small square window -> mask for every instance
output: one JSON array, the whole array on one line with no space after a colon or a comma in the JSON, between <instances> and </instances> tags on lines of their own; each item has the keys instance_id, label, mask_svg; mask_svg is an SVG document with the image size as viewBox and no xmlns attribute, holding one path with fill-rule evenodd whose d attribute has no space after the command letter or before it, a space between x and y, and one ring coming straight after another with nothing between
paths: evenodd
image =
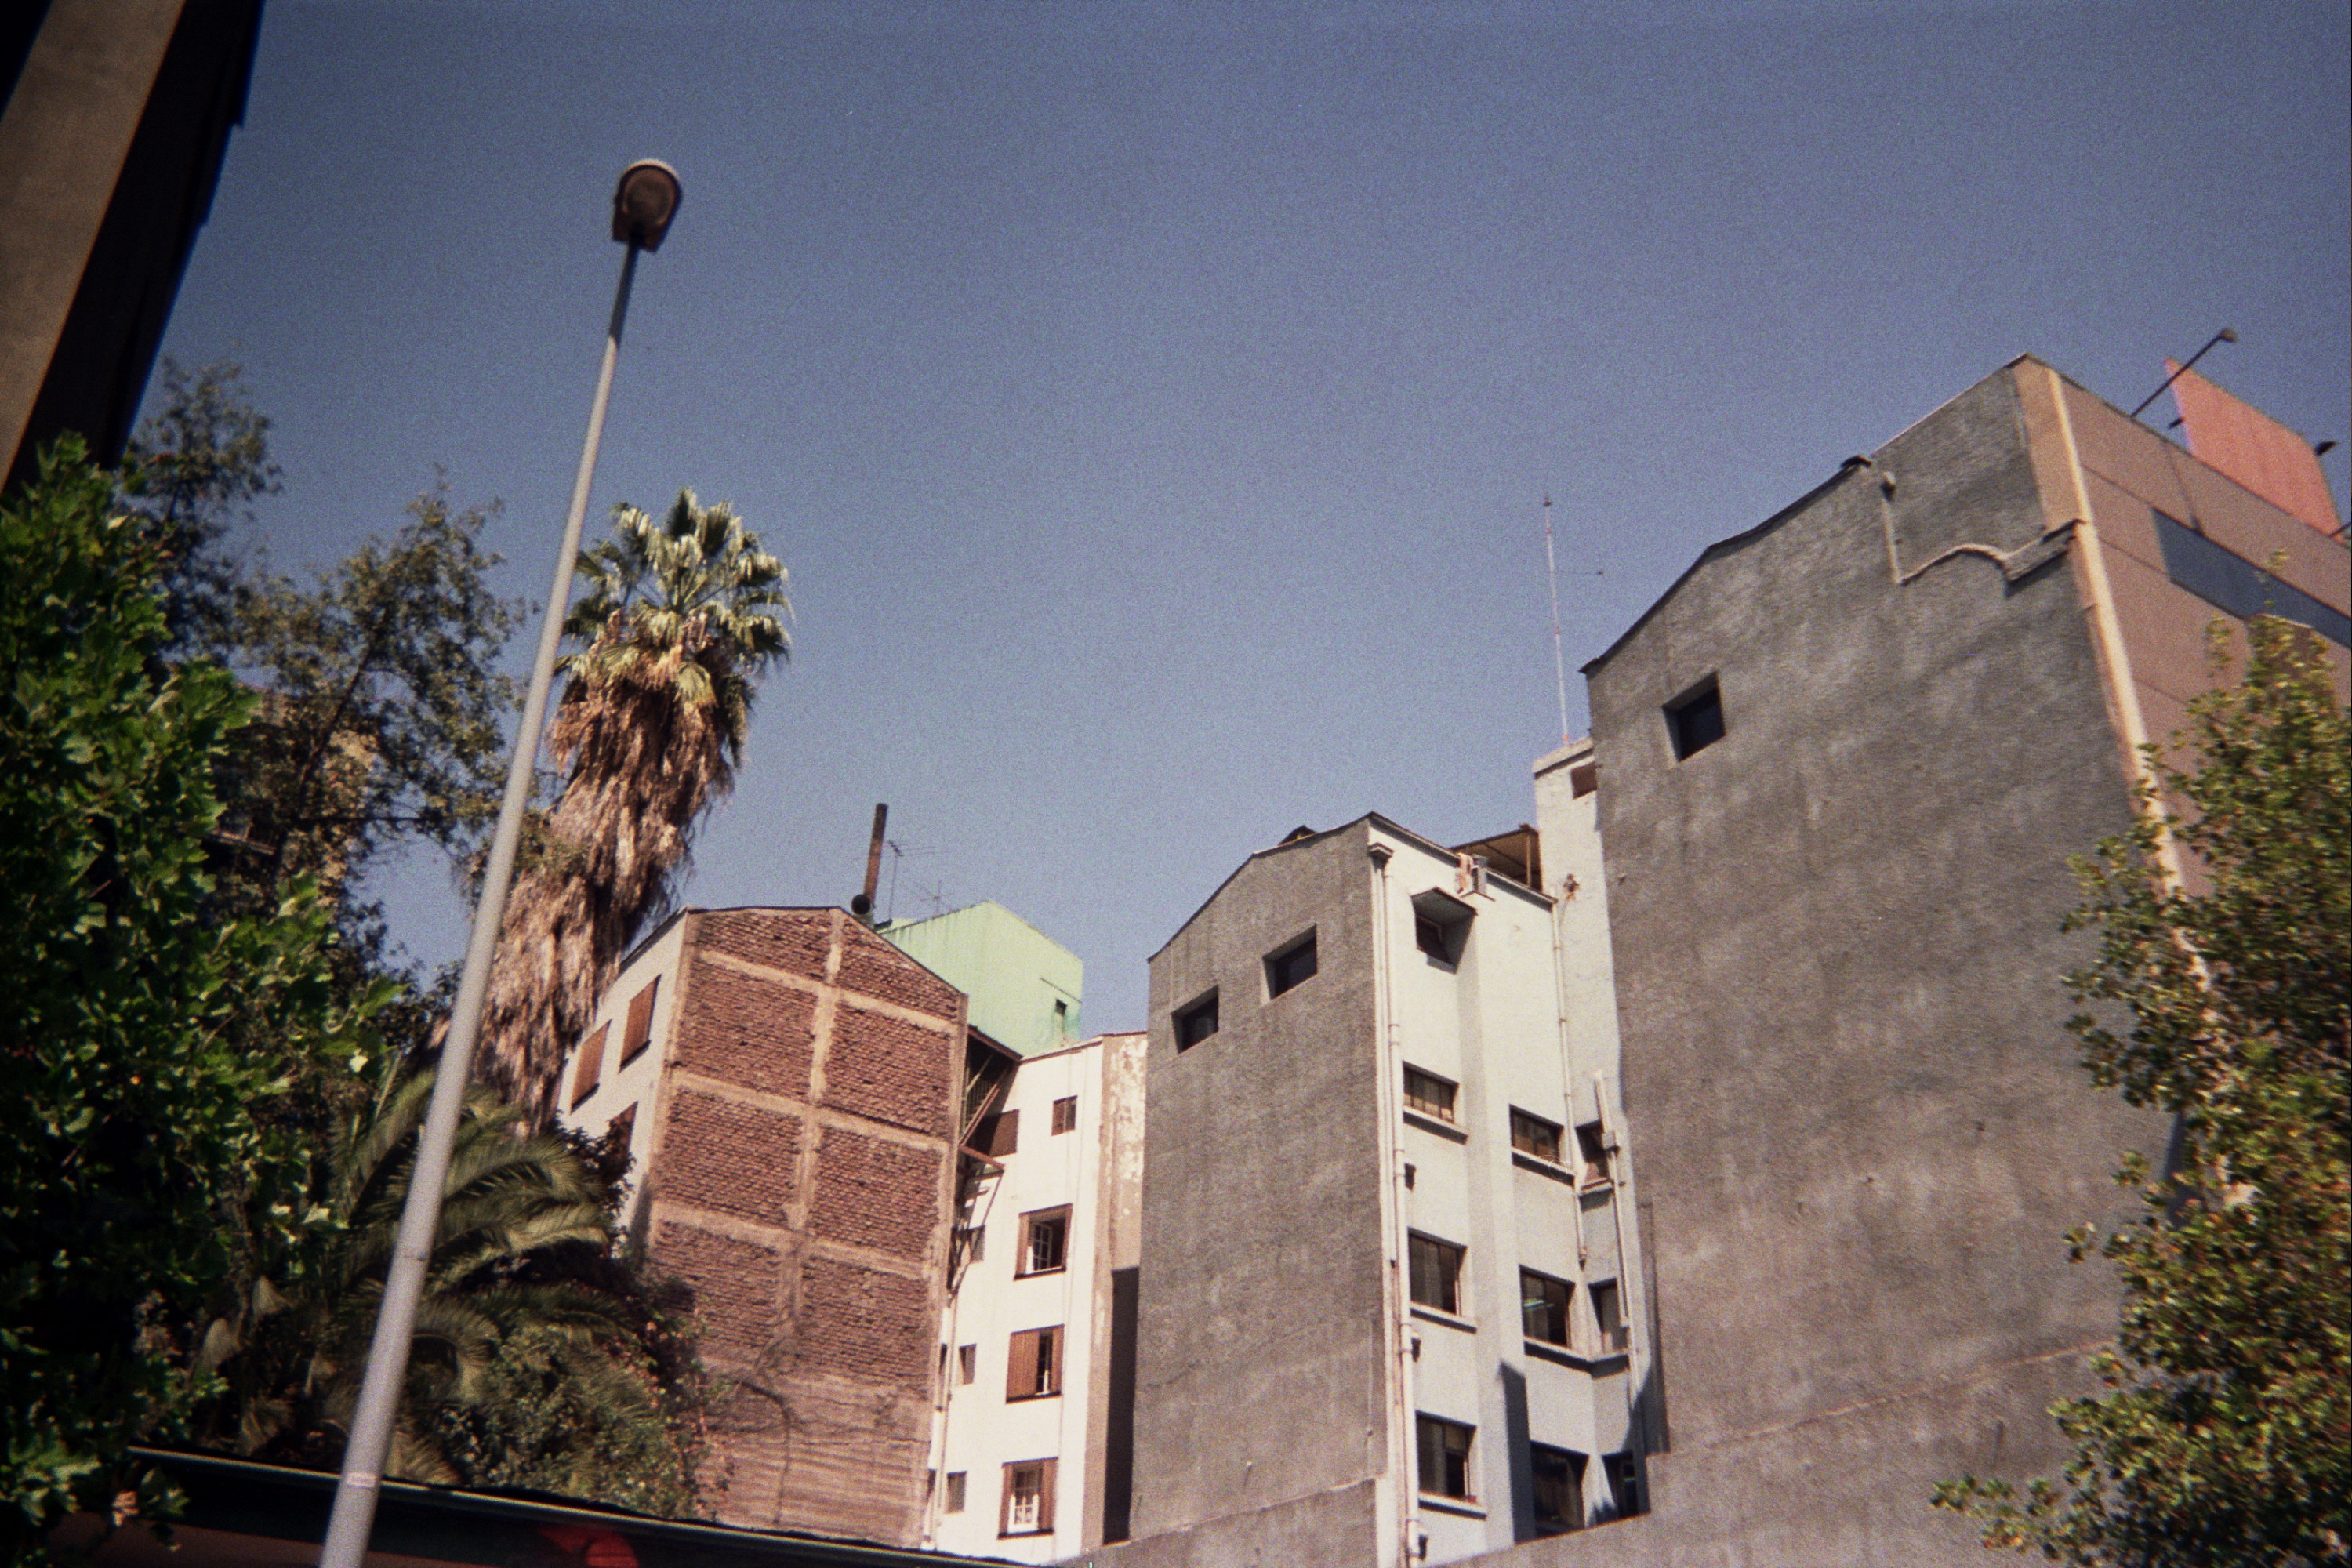
<instances>
[{"instance_id":1,"label":"small square window","mask_svg":"<svg viewBox=\"0 0 2352 1568\"><path fill-rule=\"evenodd\" d=\"M1021 1277L1058 1271L1066 1267L1070 1206L1065 1205L1022 1215L1022 1247L1017 1273Z\"/></svg>"},{"instance_id":2,"label":"small square window","mask_svg":"<svg viewBox=\"0 0 2352 1568\"><path fill-rule=\"evenodd\" d=\"M1614 1280L1595 1282L1588 1291L1599 1335L1599 1349L1603 1354L1627 1351L1630 1345L1630 1331L1623 1320L1618 1283Z\"/></svg>"},{"instance_id":3,"label":"small square window","mask_svg":"<svg viewBox=\"0 0 2352 1568\"><path fill-rule=\"evenodd\" d=\"M967 1385L973 1384L976 1378L977 1358L977 1344L965 1344L957 1348L958 1383Z\"/></svg>"},{"instance_id":4,"label":"small square window","mask_svg":"<svg viewBox=\"0 0 2352 1568\"><path fill-rule=\"evenodd\" d=\"M1727 731L1725 713L1716 679L1712 676L1665 707L1665 714L1676 760L1683 760L1724 738Z\"/></svg>"},{"instance_id":5,"label":"small square window","mask_svg":"<svg viewBox=\"0 0 2352 1568\"><path fill-rule=\"evenodd\" d=\"M1000 1529L1002 1536L1045 1534L1053 1531L1055 1459L1011 1463L1004 1467L1004 1494Z\"/></svg>"},{"instance_id":6,"label":"small square window","mask_svg":"<svg viewBox=\"0 0 2352 1568\"><path fill-rule=\"evenodd\" d=\"M1573 1289L1569 1282L1522 1268L1520 1280L1524 1335L1527 1339L1566 1348L1570 1342L1570 1306Z\"/></svg>"},{"instance_id":7,"label":"small square window","mask_svg":"<svg viewBox=\"0 0 2352 1568\"><path fill-rule=\"evenodd\" d=\"M1060 1134L1074 1131L1077 1122L1077 1099L1074 1096L1058 1099L1053 1103L1051 1134Z\"/></svg>"},{"instance_id":8,"label":"small square window","mask_svg":"<svg viewBox=\"0 0 2352 1568\"><path fill-rule=\"evenodd\" d=\"M1407 1109L1449 1123L1455 1121L1456 1087L1453 1082L1407 1065L1404 1068L1404 1092Z\"/></svg>"},{"instance_id":9,"label":"small square window","mask_svg":"<svg viewBox=\"0 0 2352 1568\"><path fill-rule=\"evenodd\" d=\"M946 1479L943 1511L947 1513L961 1513L966 1509L967 1483L967 1472L948 1472Z\"/></svg>"},{"instance_id":10,"label":"small square window","mask_svg":"<svg viewBox=\"0 0 2352 1568\"><path fill-rule=\"evenodd\" d=\"M1562 1130L1559 1125L1513 1107L1510 1112L1511 1144L1514 1150L1556 1165L1559 1161Z\"/></svg>"},{"instance_id":11,"label":"small square window","mask_svg":"<svg viewBox=\"0 0 2352 1568\"><path fill-rule=\"evenodd\" d=\"M1534 1522L1539 1534L1557 1534L1580 1530L1585 1524L1583 1489L1588 1458L1580 1452L1530 1444Z\"/></svg>"},{"instance_id":12,"label":"small square window","mask_svg":"<svg viewBox=\"0 0 2352 1568\"><path fill-rule=\"evenodd\" d=\"M1457 1316L1461 1315L1461 1271L1465 1250L1462 1247L1414 1233L1409 1237L1409 1277L1411 1300L1416 1304Z\"/></svg>"},{"instance_id":13,"label":"small square window","mask_svg":"<svg viewBox=\"0 0 2352 1568\"><path fill-rule=\"evenodd\" d=\"M1318 973L1315 932L1310 930L1304 937L1265 960L1266 991L1269 999L1280 996Z\"/></svg>"},{"instance_id":14,"label":"small square window","mask_svg":"<svg viewBox=\"0 0 2352 1568\"><path fill-rule=\"evenodd\" d=\"M1423 1493L1465 1500L1474 1499L1469 1459L1475 1429L1470 1426L1425 1415L1417 1415L1419 1489Z\"/></svg>"},{"instance_id":15,"label":"small square window","mask_svg":"<svg viewBox=\"0 0 2352 1568\"><path fill-rule=\"evenodd\" d=\"M1008 1402L1051 1396L1061 1392L1061 1326L1016 1332L1012 1335L1009 1352L1006 1394Z\"/></svg>"},{"instance_id":16,"label":"small square window","mask_svg":"<svg viewBox=\"0 0 2352 1568\"><path fill-rule=\"evenodd\" d=\"M1176 1047L1180 1052L1199 1044L1216 1034L1219 1028L1218 993L1213 989L1203 996L1176 1012L1173 1021Z\"/></svg>"}]
</instances>

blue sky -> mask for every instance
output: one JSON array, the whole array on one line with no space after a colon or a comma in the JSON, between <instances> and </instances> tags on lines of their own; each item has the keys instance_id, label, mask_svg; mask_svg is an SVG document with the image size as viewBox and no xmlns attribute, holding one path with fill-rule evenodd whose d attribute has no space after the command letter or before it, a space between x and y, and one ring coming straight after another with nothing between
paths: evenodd
<instances>
[{"instance_id":1,"label":"blue sky","mask_svg":"<svg viewBox=\"0 0 2352 1568\"><path fill-rule=\"evenodd\" d=\"M1571 730L1584 721L1575 675L1711 541L1745 529L2018 353L2031 351L2126 408L2223 324L2240 332L2200 368L2315 439L2352 437L2352 15L2342 4L2136 5L627 5L270 0L249 102L164 345L183 363L242 361L287 474L249 537L282 570L330 563L443 477L461 504L498 499L508 591L543 597L620 254L604 233L614 176L637 156L671 161L687 191L669 244L642 268L590 520L690 487L736 503L793 573L796 655L761 693L739 789L701 836L690 902L838 903L856 889L873 803L890 802L898 916L997 898L1082 956L1090 1027L1140 1026L1147 958L1240 858L1287 831L1380 810L1437 838L1468 839L1529 817L1528 763L1559 741L1540 501L1555 498ZM425 959L456 957L466 916L438 860L416 855L384 879L399 933ZM2346 449L2326 459L2341 506Z\"/></svg>"}]
</instances>

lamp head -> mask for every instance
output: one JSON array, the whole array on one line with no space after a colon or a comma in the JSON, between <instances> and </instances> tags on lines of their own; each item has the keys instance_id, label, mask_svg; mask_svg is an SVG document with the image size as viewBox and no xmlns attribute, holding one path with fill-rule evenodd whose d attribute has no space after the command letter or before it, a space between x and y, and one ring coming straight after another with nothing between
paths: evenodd
<instances>
[{"instance_id":1,"label":"lamp head","mask_svg":"<svg viewBox=\"0 0 2352 1568\"><path fill-rule=\"evenodd\" d=\"M646 160L631 164L622 174L614 193L613 238L617 242L633 244L648 252L658 250L681 200L681 184L673 168L659 160Z\"/></svg>"}]
</instances>

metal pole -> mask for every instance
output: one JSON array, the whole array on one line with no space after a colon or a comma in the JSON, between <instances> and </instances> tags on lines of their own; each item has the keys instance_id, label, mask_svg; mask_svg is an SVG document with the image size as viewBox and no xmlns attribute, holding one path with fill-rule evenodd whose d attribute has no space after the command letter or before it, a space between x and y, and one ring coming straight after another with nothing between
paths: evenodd
<instances>
[{"instance_id":1,"label":"metal pole","mask_svg":"<svg viewBox=\"0 0 2352 1568\"><path fill-rule=\"evenodd\" d=\"M362 1568L409 1359L415 1320L437 1227L446 1183L528 800L619 347L640 247L632 241L620 276L572 501L457 995L418 1147L319 1568Z\"/></svg>"}]
</instances>

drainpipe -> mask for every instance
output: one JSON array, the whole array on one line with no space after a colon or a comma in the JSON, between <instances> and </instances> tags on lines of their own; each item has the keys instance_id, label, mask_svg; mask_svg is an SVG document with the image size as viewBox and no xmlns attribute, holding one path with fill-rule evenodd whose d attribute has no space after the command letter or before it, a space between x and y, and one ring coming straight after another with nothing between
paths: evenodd
<instances>
[{"instance_id":1,"label":"drainpipe","mask_svg":"<svg viewBox=\"0 0 2352 1568\"><path fill-rule=\"evenodd\" d=\"M1408 1169L1397 1131L1401 1117L1401 1063L1393 1009L1388 867L1394 851L1391 846L1374 840L1367 849L1373 869L1373 945L1379 1084L1380 1149L1389 1173L1386 1289L1393 1367L1388 1407L1389 1468L1398 1495L1398 1568L1410 1568L1420 1560L1421 1526L1413 1444L1415 1338L1406 1279Z\"/></svg>"}]
</instances>

